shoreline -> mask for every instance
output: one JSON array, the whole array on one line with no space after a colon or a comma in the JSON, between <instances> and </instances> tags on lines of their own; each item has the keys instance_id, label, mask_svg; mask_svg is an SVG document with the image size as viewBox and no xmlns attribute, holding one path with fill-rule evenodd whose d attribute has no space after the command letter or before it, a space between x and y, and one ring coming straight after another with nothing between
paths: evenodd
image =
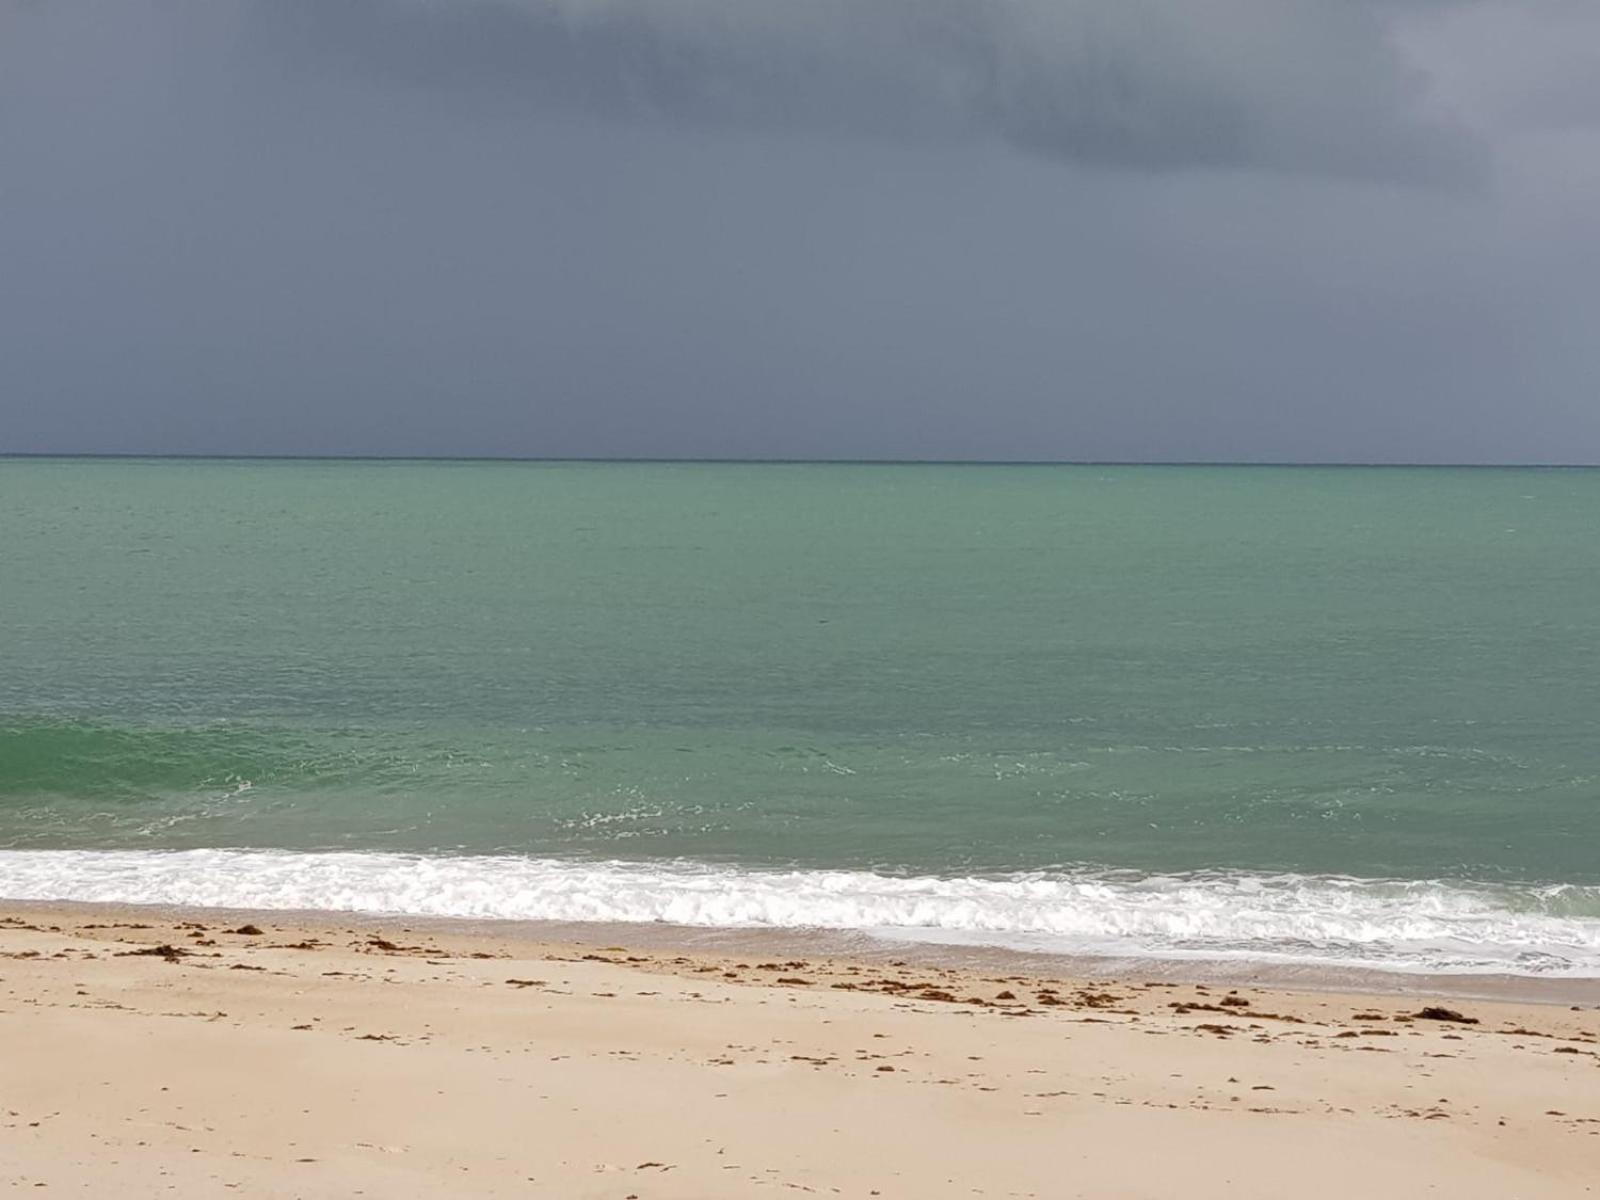
<instances>
[{"instance_id":1,"label":"shoreline","mask_svg":"<svg viewBox=\"0 0 1600 1200\"><path fill-rule=\"evenodd\" d=\"M1481 972L1437 973L1264 959L1093 955L1016 949L998 945L906 937L872 931L762 926L693 926L666 922L570 921L456 917L327 909L288 909L60 900L12 900L0 896L0 915L34 914L180 922L288 923L305 926L355 922L404 927L451 937L476 937L535 943L606 944L626 942L658 952L736 955L805 955L877 964L897 960L930 967L1088 979L1238 986L1371 997L1425 997L1600 1008L1600 977L1544 976Z\"/></svg>"},{"instance_id":2,"label":"shoreline","mask_svg":"<svg viewBox=\"0 0 1600 1200\"><path fill-rule=\"evenodd\" d=\"M357 1195L545 1196L601 1200L712 1200L795 1193L896 1197L1186 1197L1190 1199L1412 1197L1431 1188L1474 1199L1566 1200L1592 1194L1600 1169L1600 1006L1318 990L1017 969L989 960L939 964L883 947L862 954L701 936L670 944L644 927L582 926L583 941L548 928L357 916L0 902L0 1183L50 1188L48 1195L342 1197Z\"/></svg>"},{"instance_id":3,"label":"shoreline","mask_svg":"<svg viewBox=\"0 0 1600 1200\"><path fill-rule=\"evenodd\" d=\"M1343 877L1222 871L1152 877L1108 868L1071 868L1054 875L904 876L863 870L773 869L673 860L546 859L520 854L420 854L379 851L218 849L0 849L0 896L98 903L306 912L347 911L469 921L670 926L709 931L758 930L769 936L830 937L852 945L859 936L891 942L923 955L1004 954L1020 961L1070 959L1101 969L1152 971L1165 977L1272 978L1342 988L1406 989L1413 978L1454 992L1510 994L1534 985L1555 995L1586 996L1585 981L1600 981L1600 886Z\"/></svg>"}]
</instances>

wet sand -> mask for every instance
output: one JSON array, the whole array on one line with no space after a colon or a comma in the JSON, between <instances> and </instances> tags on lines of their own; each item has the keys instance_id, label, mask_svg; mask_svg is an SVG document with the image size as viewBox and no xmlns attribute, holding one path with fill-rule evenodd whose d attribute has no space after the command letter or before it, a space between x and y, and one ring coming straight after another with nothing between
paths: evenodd
<instances>
[{"instance_id":1,"label":"wet sand","mask_svg":"<svg viewBox=\"0 0 1600 1200\"><path fill-rule=\"evenodd\" d=\"M1581 1197L1600 1191L1600 1010L1582 984L1487 999L1463 989L1313 990L1173 967L1088 976L1050 961L930 948L852 947L801 938L686 937L623 927L550 931L321 915L174 913L128 909L0 904L0 1187L79 1196L539 1196L655 1200L800 1194L900 1197L1419 1197Z\"/></svg>"}]
</instances>

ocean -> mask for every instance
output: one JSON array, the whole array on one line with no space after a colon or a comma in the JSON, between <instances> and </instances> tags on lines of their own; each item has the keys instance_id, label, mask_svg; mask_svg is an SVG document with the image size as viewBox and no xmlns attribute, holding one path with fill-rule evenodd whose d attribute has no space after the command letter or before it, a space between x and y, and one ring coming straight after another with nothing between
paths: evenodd
<instances>
[{"instance_id":1,"label":"ocean","mask_svg":"<svg viewBox=\"0 0 1600 1200\"><path fill-rule=\"evenodd\" d=\"M886 937L1137 958L1239 959L1404 971L1600 977L1600 470L1542 469L0 459L0 897L856 931Z\"/></svg>"}]
</instances>

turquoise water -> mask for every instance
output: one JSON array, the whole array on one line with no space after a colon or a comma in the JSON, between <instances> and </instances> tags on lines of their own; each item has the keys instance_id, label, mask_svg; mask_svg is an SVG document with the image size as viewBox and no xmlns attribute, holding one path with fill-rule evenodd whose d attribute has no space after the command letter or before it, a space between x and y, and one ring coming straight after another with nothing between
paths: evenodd
<instances>
[{"instance_id":1,"label":"turquoise water","mask_svg":"<svg viewBox=\"0 0 1600 1200\"><path fill-rule=\"evenodd\" d=\"M437 897L510 869L532 900L508 915L571 915L550 889L597 917L873 926L891 891L924 888L932 909L888 912L890 927L1124 941L1254 953L1316 953L1329 896L1374 927L1331 938L1343 956L1404 959L1414 938L1391 921L1422 906L1569 923L1516 948L1503 929L1462 959L1539 953L1575 969L1600 918L1600 470L0 460L0 894L103 895L127 864L183 863L236 878L271 868L284 900L448 909ZM1219 905L1216 930L1150 933L1132 916L1144 898L1195 887ZM774 910L763 889L795 896L813 884L860 898L850 910ZM1226 925L1243 887L1289 923L1253 931ZM1045 887L1034 912L1021 891L1001 905L993 887ZM1075 935L1087 887L1104 913ZM422 870L459 872L432 892L415 884ZM687 878L722 906L682 900Z\"/></svg>"}]
</instances>

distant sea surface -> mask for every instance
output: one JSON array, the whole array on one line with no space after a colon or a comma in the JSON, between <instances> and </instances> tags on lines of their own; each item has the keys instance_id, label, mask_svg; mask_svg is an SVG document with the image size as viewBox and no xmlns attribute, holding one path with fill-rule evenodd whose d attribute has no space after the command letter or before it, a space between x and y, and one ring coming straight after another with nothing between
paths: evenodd
<instances>
[{"instance_id":1,"label":"distant sea surface","mask_svg":"<svg viewBox=\"0 0 1600 1200\"><path fill-rule=\"evenodd\" d=\"M1600 976L1600 470L640 464L0 459L0 896L727 926L817 927L1081 953L1344 964L1404 970Z\"/></svg>"}]
</instances>

